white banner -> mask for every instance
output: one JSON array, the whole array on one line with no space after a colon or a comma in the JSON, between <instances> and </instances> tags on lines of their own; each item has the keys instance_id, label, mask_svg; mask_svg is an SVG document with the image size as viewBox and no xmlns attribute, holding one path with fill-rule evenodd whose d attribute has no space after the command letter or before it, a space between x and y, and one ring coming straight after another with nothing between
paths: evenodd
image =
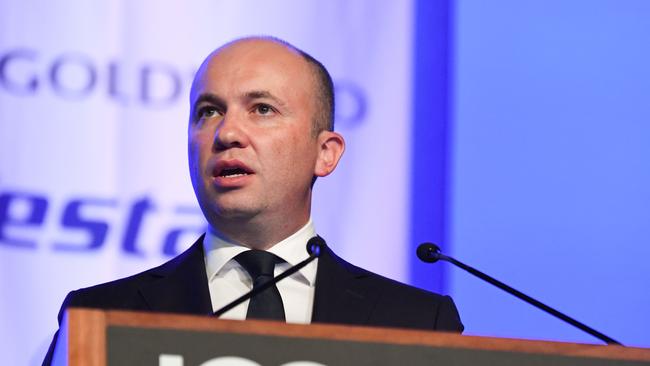
<instances>
[{"instance_id":1,"label":"white banner","mask_svg":"<svg viewBox=\"0 0 650 366\"><path fill-rule=\"evenodd\" d=\"M0 360L7 365L39 365L56 327L56 314L67 291L129 275L161 263L190 245L205 227L188 178L187 153L188 88L195 69L211 50L237 37L260 34L280 37L313 55L327 66L336 84L337 101L336 128L346 137L348 149L336 173L317 182L313 216L317 230L339 254L362 266L397 279L406 280L409 197L409 161L412 6L409 1L189 1L164 4L158 1L72 1L38 2L17 0L0 2L0 298L0 344L4 345Z\"/></svg>"}]
</instances>

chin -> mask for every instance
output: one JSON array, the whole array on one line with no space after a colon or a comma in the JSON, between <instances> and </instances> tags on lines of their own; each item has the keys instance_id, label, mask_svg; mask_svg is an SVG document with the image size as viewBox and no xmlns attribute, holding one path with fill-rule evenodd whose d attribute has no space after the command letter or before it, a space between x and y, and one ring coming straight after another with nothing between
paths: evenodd
<instances>
[{"instance_id":1,"label":"chin","mask_svg":"<svg viewBox=\"0 0 650 366\"><path fill-rule=\"evenodd\" d=\"M240 201L236 204L225 204L217 202L213 206L213 211L217 219L247 219L255 217L260 212L259 208L243 204Z\"/></svg>"}]
</instances>

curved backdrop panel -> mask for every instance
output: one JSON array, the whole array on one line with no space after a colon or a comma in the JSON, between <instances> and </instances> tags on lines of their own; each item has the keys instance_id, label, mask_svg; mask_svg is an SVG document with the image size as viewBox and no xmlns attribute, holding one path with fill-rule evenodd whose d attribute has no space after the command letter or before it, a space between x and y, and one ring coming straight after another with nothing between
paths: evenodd
<instances>
[{"instance_id":1,"label":"curved backdrop panel","mask_svg":"<svg viewBox=\"0 0 650 366\"><path fill-rule=\"evenodd\" d=\"M195 69L208 53L225 42L247 35L274 35L295 44L325 63L335 80L338 106L336 118L337 129L347 138L348 150L335 174L317 181L313 216L317 230L339 254L361 265L400 280L408 280L405 239L408 235L409 196L411 39L411 3L407 1L309 1L193 1L163 5L157 1L42 2L3 1L0 6L0 237L0 344L9 345L0 357L7 364L39 364L54 331L59 307L67 291L126 276L159 264L190 245L206 226L194 198L188 175L187 154L188 89Z\"/></svg>"}]
</instances>

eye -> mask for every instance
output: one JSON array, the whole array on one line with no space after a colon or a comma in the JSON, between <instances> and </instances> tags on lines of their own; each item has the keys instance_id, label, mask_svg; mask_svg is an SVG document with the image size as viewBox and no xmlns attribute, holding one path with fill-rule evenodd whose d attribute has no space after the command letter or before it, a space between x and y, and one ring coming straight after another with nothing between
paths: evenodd
<instances>
[{"instance_id":1,"label":"eye","mask_svg":"<svg viewBox=\"0 0 650 366\"><path fill-rule=\"evenodd\" d=\"M259 104L255 105L254 110L254 112L260 115L268 115L276 111L270 105L262 103Z\"/></svg>"},{"instance_id":2,"label":"eye","mask_svg":"<svg viewBox=\"0 0 650 366\"><path fill-rule=\"evenodd\" d=\"M220 115L221 113L216 107L212 106L203 106L205 107L201 107L197 110L196 117L197 120L203 119L210 118Z\"/></svg>"}]
</instances>

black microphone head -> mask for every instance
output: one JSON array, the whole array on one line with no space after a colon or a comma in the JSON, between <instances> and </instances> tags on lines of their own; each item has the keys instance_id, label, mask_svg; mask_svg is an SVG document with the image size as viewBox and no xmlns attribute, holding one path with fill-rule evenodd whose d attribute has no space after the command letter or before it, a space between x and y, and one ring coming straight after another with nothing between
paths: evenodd
<instances>
[{"instance_id":1,"label":"black microphone head","mask_svg":"<svg viewBox=\"0 0 650 366\"><path fill-rule=\"evenodd\" d=\"M423 243L419 245L416 252L419 259L423 261L429 263L433 263L439 260L440 248L435 244L426 242L428 243Z\"/></svg>"},{"instance_id":2,"label":"black microphone head","mask_svg":"<svg viewBox=\"0 0 650 366\"><path fill-rule=\"evenodd\" d=\"M311 255L313 255L317 257L320 256L322 250L326 245L325 240L319 236L315 236L311 238L310 238L306 246L307 252Z\"/></svg>"}]
</instances>

